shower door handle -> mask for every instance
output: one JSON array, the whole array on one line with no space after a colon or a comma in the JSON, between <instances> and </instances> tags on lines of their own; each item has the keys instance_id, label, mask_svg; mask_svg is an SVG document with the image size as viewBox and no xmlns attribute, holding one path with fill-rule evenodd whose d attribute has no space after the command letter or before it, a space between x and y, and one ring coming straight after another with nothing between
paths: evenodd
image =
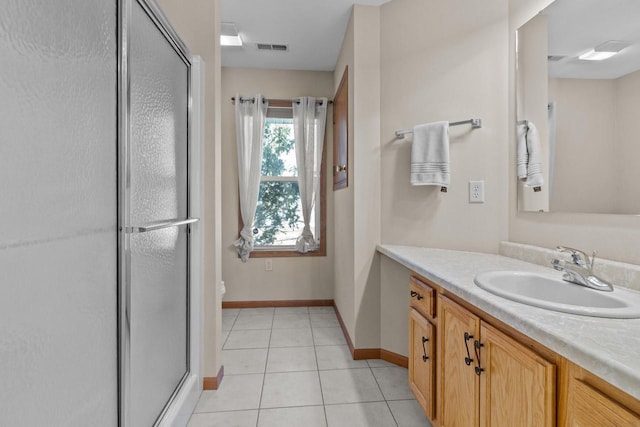
<instances>
[{"instance_id":1,"label":"shower door handle","mask_svg":"<svg viewBox=\"0 0 640 427\"><path fill-rule=\"evenodd\" d=\"M158 222L151 223L143 226L133 226L127 228L127 232L132 233L142 233L167 228L173 227L177 227L183 225L191 224L199 221L199 218L187 218L182 220L174 220Z\"/></svg>"}]
</instances>

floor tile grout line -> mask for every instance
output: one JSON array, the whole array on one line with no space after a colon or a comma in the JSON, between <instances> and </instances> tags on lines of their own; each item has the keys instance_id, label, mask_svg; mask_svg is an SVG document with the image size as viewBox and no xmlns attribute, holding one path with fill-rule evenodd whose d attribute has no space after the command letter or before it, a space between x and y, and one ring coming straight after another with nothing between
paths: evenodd
<instances>
[{"instance_id":1,"label":"floor tile grout line","mask_svg":"<svg viewBox=\"0 0 640 427\"><path fill-rule=\"evenodd\" d=\"M368 400L356 402L327 403L323 405L319 404L306 404L302 405L282 406L259 408L231 409L226 409L209 411L193 412L193 414L210 414L214 413L235 412L257 411L261 410L282 409L301 408L312 407L331 406L354 405L365 404L370 403L393 402L412 402L415 400L409 399L403 399L399 400L393 400L389 401L383 400Z\"/></svg>"},{"instance_id":2,"label":"floor tile grout line","mask_svg":"<svg viewBox=\"0 0 640 427\"><path fill-rule=\"evenodd\" d=\"M393 419L396 424L396 426L399 426L399 424L390 406L388 401L386 400L385 399L385 403Z\"/></svg>"},{"instance_id":3,"label":"floor tile grout line","mask_svg":"<svg viewBox=\"0 0 640 427\"><path fill-rule=\"evenodd\" d=\"M238 314L236 314L234 318L233 325L232 323L230 330L229 328L228 333L223 343L222 342L222 346L221 350L225 348L224 347L229 338L229 337L231 333L232 329L236 322L238 317Z\"/></svg>"},{"instance_id":4,"label":"floor tile grout line","mask_svg":"<svg viewBox=\"0 0 640 427\"><path fill-rule=\"evenodd\" d=\"M320 390L320 395L321 395L323 411L325 419L325 426L329 427L328 426L328 419L326 411L326 405L324 399L324 395L322 386L322 382L320 374L320 368L318 359L317 350L315 343L315 338L313 332L313 327L311 331L312 337L312 341L314 344L314 353L316 360L316 365Z\"/></svg>"},{"instance_id":5,"label":"floor tile grout line","mask_svg":"<svg viewBox=\"0 0 640 427\"><path fill-rule=\"evenodd\" d=\"M397 426L398 426L398 422L395 417L390 407L387 399L377 378L374 373L372 368L369 365L369 369L377 385L387 407L396 425Z\"/></svg>"},{"instance_id":6,"label":"floor tile grout line","mask_svg":"<svg viewBox=\"0 0 640 427\"><path fill-rule=\"evenodd\" d=\"M271 328L269 336L269 340L267 350L267 355L265 361L263 377L262 385L261 389L260 398L258 404L258 414L256 418L256 427L258 427L259 422L260 418L260 409L262 409L262 400L264 392L264 387L265 385L267 372L266 372L268 364L269 358L271 339L273 328ZM272 326L273 324L273 318L272 320ZM275 314L275 309L274 312Z\"/></svg>"},{"instance_id":7,"label":"floor tile grout line","mask_svg":"<svg viewBox=\"0 0 640 427\"><path fill-rule=\"evenodd\" d=\"M318 329L339 328L339 326L329 326L325 325L315 326L311 324L311 312L309 307L305 307L305 312L308 313L310 322L309 327L301 328L290 327L280 328L275 328L277 308L274 308L271 318L271 329L261 329L266 332L268 330L269 334L267 347L259 347L224 349L224 347L239 317L240 311L236 315L233 322L232 329L228 331L228 334L223 345L224 350L234 350L267 349L267 356L264 363L263 382L262 382L258 407L254 409L225 410L211 411L209 412L230 412L257 411L256 423L256 427L259 426L261 411L271 409L279 409L306 408L322 406L325 419L325 426L329 425L327 414L327 406L350 405L357 405L369 403L385 402L385 404L391 414L395 424L398 425L398 420L391 409L390 401L413 401L414 399L407 398L393 399L387 399L383 392L379 381L374 372L374 368L369 360L366 360L365 366L340 368L320 369L319 361L319 357L317 353L319 347L344 347L346 342L323 344L318 345L315 341L315 334L319 332ZM291 371L287 371L267 372L268 363L272 348L289 349L312 348L313 348L316 363L316 367L320 388L322 403L321 405L300 405L282 406L266 408L262 408L262 402L267 374L305 372L313 372L315 369L307 369ZM358 402L347 402L327 404L322 393L322 386L321 373L324 371L337 371L352 370L354 369L369 369L382 396L382 400L377 400ZM296 345L280 347L272 347L273 332L278 329L285 330L308 329L311 333L311 345ZM256 329L239 329L235 331L259 331ZM244 373L240 374L229 374L229 376L236 375L257 375L255 374ZM317 314L321 314L323 318L326 313L318 311ZM378 366L377 368L383 368L386 366ZM296 321L292 317L291 321ZM332 314L335 316L335 310Z\"/></svg>"}]
</instances>

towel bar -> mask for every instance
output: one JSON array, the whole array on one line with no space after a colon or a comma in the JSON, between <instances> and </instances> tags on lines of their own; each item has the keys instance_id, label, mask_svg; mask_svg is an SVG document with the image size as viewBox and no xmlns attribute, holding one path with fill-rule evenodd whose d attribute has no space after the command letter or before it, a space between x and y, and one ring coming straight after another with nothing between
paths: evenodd
<instances>
[{"instance_id":1,"label":"towel bar","mask_svg":"<svg viewBox=\"0 0 640 427\"><path fill-rule=\"evenodd\" d=\"M472 129L482 128L482 119L470 119L468 120L454 122L450 122L448 126L455 126L467 124L471 124ZM396 139L404 139L405 135L413 133L413 129L407 129L403 130L395 131Z\"/></svg>"}]
</instances>

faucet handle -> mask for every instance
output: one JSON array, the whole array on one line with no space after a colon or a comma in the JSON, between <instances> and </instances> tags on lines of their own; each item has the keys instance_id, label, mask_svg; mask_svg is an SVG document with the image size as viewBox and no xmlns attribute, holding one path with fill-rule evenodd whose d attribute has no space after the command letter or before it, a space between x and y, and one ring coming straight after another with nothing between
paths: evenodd
<instances>
[{"instance_id":1,"label":"faucet handle","mask_svg":"<svg viewBox=\"0 0 640 427\"><path fill-rule=\"evenodd\" d=\"M562 252L567 252L571 254L571 258L573 263L579 265L586 265L590 263L589 256L584 252L580 250L574 248L562 246L557 246L556 249ZM593 260L591 260L591 267L593 264Z\"/></svg>"}]
</instances>

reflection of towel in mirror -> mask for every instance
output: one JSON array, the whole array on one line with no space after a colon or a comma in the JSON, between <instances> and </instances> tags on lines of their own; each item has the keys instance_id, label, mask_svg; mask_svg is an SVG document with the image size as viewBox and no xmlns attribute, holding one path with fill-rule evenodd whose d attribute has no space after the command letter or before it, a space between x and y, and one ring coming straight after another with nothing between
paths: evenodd
<instances>
[{"instance_id":1,"label":"reflection of towel in mirror","mask_svg":"<svg viewBox=\"0 0 640 427\"><path fill-rule=\"evenodd\" d=\"M544 180L542 168L542 153L538 131L535 125L530 121L525 124L518 124L518 130L517 153L517 170L518 178L524 182L525 187L539 187L544 184Z\"/></svg>"},{"instance_id":2,"label":"reflection of towel in mirror","mask_svg":"<svg viewBox=\"0 0 640 427\"><path fill-rule=\"evenodd\" d=\"M438 185L446 188L450 183L449 158L449 138L448 133L449 123L445 121L431 123L415 126L413 130L413 138L411 158L411 184L415 186L418 185Z\"/></svg>"},{"instance_id":3,"label":"reflection of towel in mirror","mask_svg":"<svg viewBox=\"0 0 640 427\"><path fill-rule=\"evenodd\" d=\"M527 174L528 155L526 138L527 130L527 122L523 121L522 123L518 123L517 128L517 175L520 180L526 180Z\"/></svg>"}]
</instances>

